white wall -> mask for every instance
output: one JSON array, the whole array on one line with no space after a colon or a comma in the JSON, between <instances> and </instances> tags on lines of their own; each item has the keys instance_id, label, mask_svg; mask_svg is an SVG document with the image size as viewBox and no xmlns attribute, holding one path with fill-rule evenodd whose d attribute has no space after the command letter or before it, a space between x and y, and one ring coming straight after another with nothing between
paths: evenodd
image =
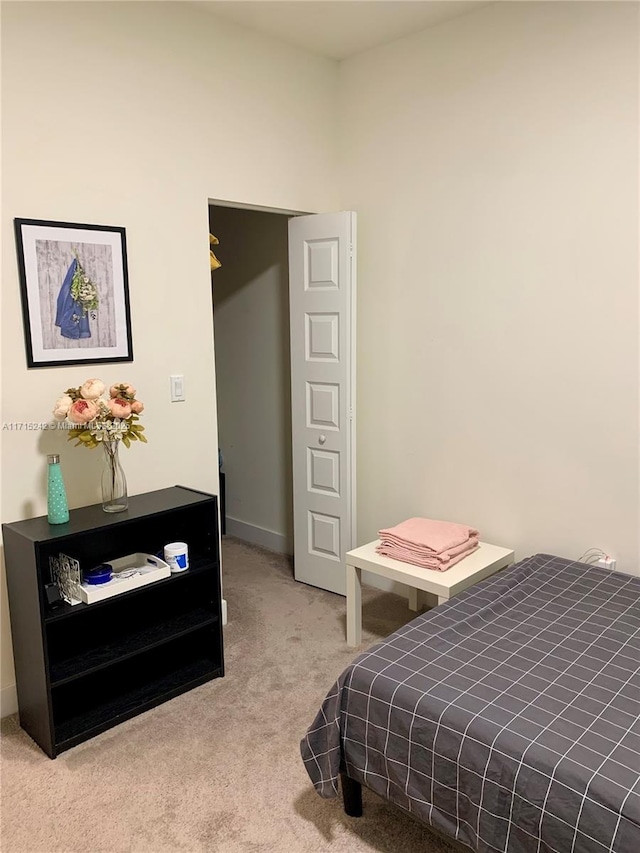
<instances>
[{"instance_id":1,"label":"white wall","mask_svg":"<svg viewBox=\"0 0 640 853\"><path fill-rule=\"evenodd\" d=\"M223 452L226 477L227 532L289 554L293 545L288 269L288 217L273 213L212 207L210 217L211 229L221 242L214 250L223 265L212 274L213 286L219 443Z\"/></svg>"},{"instance_id":2,"label":"white wall","mask_svg":"<svg viewBox=\"0 0 640 853\"><path fill-rule=\"evenodd\" d=\"M207 212L207 198L223 198L297 210L334 210L337 204L334 135L337 65L219 20L187 3L47 3L4 3L2 9L2 156L3 160L2 229L2 421L46 421L55 398L66 388L94 374L110 382L122 378L135 384L147 406L144 416L150 444L125 451L124 462L131 494L179 483L217 492L217 439ZM12 223L14 216L125 226L127 230L132 319L135 360L132 364L26 370ZM56 435L2 431L2 520L9 521L45 512L45 454L61 447ZM99 459L88 451L62 445L62 462L72 507L98 501ZM2 687L13 684L12 659L5 592L2 596ZM185 373L188 402L174 405L169 402L169 374Z\"/></svg>"},{"instance_id":3,"label":"white wall","mask_svg":"<svg viewBox=\"0 0 640 853\"><path fill-rule=\"evenodd\" d=\"M380 527L420 514L478 525L485 540L514 547L519 558L539 550L575 557L593 545L611 551L624 571L638 572L638 6L625 3L498 3L345 61L341 70L342 206L359 211L358 386L358 539L367 542Z\"/></svg>"}]
</instances>

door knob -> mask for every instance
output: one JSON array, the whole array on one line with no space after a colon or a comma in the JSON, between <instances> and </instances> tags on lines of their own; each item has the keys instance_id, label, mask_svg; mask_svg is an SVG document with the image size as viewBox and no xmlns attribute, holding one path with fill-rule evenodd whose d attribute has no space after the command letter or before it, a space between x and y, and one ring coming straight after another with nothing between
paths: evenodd
<instances>
[{"instance_id":1,"label":"door knob","mask_svg":"<svg viewBox=\"0 0 640 853\"><path fill-rule=\"evenodd\" d=\"M319 444L323 445L326 441L326 436L323 434L321 434L318 439L319 443Z\"/></svg>"}]
</instances>

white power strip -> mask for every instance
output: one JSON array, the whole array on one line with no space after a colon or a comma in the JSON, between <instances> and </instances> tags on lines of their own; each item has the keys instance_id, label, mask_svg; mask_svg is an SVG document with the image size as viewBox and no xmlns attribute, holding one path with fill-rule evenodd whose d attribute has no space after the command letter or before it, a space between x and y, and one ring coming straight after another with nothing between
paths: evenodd
<instances>
[{"instance_id":1,"label":"white power strip","mask_svg":"<svg viewBox=\"0 0 640 853\"><path fill-rule=\"evenodd\" d=\"M608 570L613 571L616 569L616 560L608 555L601 558L597 561L595 565Z\"/></svg>"}]
</instances>

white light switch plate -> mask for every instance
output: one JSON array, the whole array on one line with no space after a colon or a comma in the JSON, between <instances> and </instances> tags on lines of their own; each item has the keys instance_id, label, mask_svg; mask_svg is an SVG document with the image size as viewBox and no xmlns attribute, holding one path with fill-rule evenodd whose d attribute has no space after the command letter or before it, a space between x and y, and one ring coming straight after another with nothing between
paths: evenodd
<instances>
[{"instance_id":1,"label":"white light switch plate","mask_svg":"<svg viewBox=\"0 0 640 853\"><path fill-rule=\"evenodd\" d=\"M186 401L184 375L170 375L171 397L171 402Z\"/></svg>"}]
</instances>

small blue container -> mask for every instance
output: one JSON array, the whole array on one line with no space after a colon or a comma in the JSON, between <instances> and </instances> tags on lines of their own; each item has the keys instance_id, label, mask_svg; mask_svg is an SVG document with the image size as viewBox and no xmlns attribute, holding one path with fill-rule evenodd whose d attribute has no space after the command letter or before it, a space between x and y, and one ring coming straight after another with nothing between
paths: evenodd
<instances>
[{"instance_id":1,"label":"small blue container","mask_svg":"<svg viewBox=\"0 0 640 853\"><path fill-rule=\"evenodd\" d=\"M112 579L112 565L105 563L88 570L83 573L84 581L90 585L94 585L106 583Z\"/></svg>"}]
</instances>

